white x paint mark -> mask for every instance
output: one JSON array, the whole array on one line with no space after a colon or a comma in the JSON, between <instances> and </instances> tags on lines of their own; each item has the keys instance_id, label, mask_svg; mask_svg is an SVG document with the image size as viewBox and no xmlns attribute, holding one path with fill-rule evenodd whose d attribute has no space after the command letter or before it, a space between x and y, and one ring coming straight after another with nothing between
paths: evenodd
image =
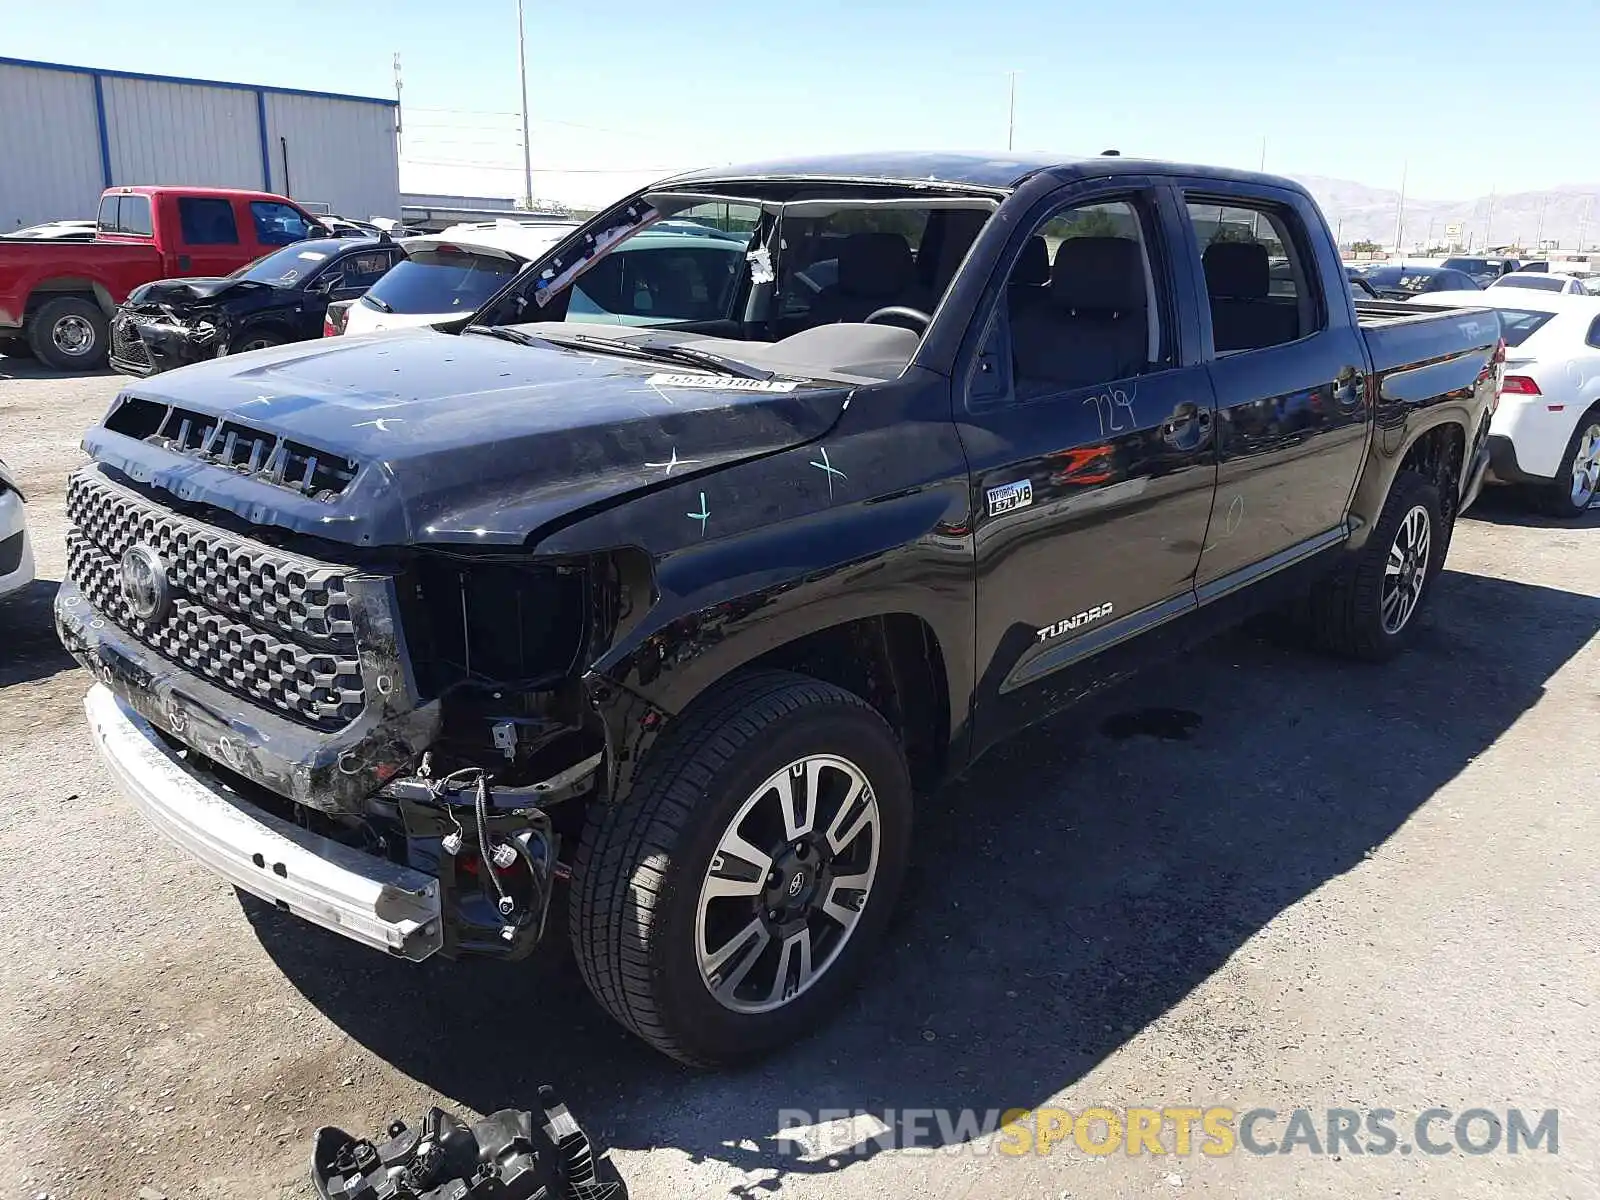
<instances>
[{"instance_id":1,"label":"white x paint mark","mask_svg":"<svg viewBox=\"0 0 1600 1200\"><path fill-rule=\"evenodd\" d=\"M674 468L679 466L698 465L701 460L681 460L677 457L675 447L673 447L669 462L648 462L644 464L647 468L664 467L666 476L670 476Z\"/></svg>"},{"instance_id":2,"label":"white x paint mark","mask_svg":"<svg viewBox=\"0 0 1600 1200\"><path fill-rule=\"evenodd\" d=\"M842 480L847 480L848 476L840 470L832 466L825 447L820 447L822 462L810 461L810 465L823 471L827 478L830 500L833 498L833 481L835 476Z\"/></svg>"}]
</instances>

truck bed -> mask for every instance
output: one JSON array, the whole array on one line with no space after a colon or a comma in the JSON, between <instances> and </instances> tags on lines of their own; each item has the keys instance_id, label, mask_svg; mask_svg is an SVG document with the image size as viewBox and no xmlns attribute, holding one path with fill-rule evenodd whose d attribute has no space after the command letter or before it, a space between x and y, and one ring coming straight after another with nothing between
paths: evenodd
<instances>
[{"instance_id":1,"label":"truck bed","mask_svg":"<svg viewBox=\"0 0 1600 1200\"><path fill-rule=\"evenodd\" d=\"M1431 306L1409 302L1356 300L1358 322L1365 335L1375 370L1381 378L1394 371L1454 364L1457 369L1471 365L1473 378L1492 358L1501 338L1498 315L1490 308Z\"/></svg>"}]
</instances>

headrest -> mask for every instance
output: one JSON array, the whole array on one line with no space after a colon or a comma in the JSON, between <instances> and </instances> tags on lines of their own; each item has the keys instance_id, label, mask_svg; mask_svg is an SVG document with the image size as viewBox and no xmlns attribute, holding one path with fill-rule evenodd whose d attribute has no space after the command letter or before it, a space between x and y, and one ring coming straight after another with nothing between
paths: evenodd
<instances>
[{"instance_id":1,"label":"headrest","mask_svg":"<svg viewBox=\"0 0 1600 1200\"><path fill-rule=\"evenodd\" d=\"M838 263L838 284L841 290L856 296L893 296L901 293L911 281L914 271L914 261L909 245L903 236L890 232L855 233L846 238L840 248Z\"/></svg>"},{"instance_id":2,"label":"headrest","mask_svg":"<svg viewBox=\"0 0 1600 1200\"><path fill-rule=\"evenodd\" d=\"M1267 247L1261 244L1250 242L1212 242L1203 253L1203 266L1209 296L1214 299L1220 298L1252 300L1267 298L1270 288L1270 268Z\"/></svg>"},{"instance_id":3,"label":"headrest","mask_svg":"<svg viewBox=\"0 0 1600 1200\"><path fill-rule=\"evenodd\" d=\"M1057 249L1051 282L1051 294L1055 304L1074 309L1125 312L1145 309L1146 285L1140 246L1134 239L1119 237L1082 237L1064 240Z\"/></svg>"},{"instance_id":4,"label":"headrest","mask_svg":"<svg viewBox=\"0 0 1600 1200\"><path fill-rule=\"evenodd\" d=\"M1042 286L1050 282L1051 269L1048 246L1043 236L1034 236L1025 243L1012 274L1011 283L1017 285Z\"/></svg>"}]
</instances>

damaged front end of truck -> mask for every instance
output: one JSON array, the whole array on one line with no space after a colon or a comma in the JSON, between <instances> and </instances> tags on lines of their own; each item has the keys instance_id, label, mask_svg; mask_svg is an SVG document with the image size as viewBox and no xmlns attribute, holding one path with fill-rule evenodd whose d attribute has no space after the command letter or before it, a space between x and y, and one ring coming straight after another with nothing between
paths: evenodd
<instances>
[{"instance_id":1,"label":"damaged front end of truck","mask_svg":"<svg viewBox=\"0 0 1600 1200\"><path fill-rule=\"evenodd\" d=\"M125 790L159 829L238 887L343 935L406 959L471 954L520 959L539 943L552 892L591 803L605 797L634 739L666 718L594 667L657 604L656 563L642 533L552 551L547 534L667 482L657 458L718 468L801 444L836 419L843 391L690 389L665 397L645 364L463 335L441 363L439 334L425 332L283 348L210 363L128 389L84 442L93 459L68 484L69 568L55 607L60 639L98 681L85 704L98 746ZM377 377L395 388L356 391L344 381Z\"/></svg>"}]
</instances>

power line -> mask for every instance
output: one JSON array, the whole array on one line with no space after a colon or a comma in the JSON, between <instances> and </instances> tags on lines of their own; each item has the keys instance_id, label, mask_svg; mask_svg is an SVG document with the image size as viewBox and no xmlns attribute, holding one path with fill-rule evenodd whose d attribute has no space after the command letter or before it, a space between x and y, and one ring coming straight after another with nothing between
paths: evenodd
<instances>
[{"instance_id":1,"label":"power line","mask_svg":"<svg viewBox=\"0 0 1600 1200\"><path fill-rule=\"evenodd\" d=\"M541 168L542 173L566 174L665 174L687 169L681 166L653 166L614 168L577 168L554 166ZM407 158L401 160L404 165L421 165L455 167L466 169L520 172L524 169L519 165L496 164L473 161L454 161Z\"/></svg>"}]
</instances>

